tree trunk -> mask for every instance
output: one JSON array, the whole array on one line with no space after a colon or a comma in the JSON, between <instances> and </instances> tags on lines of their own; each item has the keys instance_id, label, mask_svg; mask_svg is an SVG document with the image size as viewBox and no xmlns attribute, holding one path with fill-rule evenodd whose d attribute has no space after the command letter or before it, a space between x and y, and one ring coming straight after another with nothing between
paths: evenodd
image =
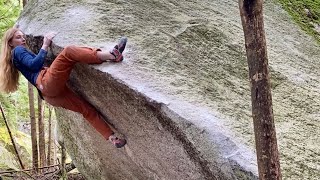
<instances>
[{"instance_id":1,"label":"tree trunk","mask_svg":"<svg viewBox=\"0 0 320 180\"><path fill-rule=\"evenodd\" d=\"M66 170L66 151L64 143L64 142L63 140L60 144L61 148L61 176L62 180L66 180L67 179Z\"/></svg>"},{"instance_id":2,"label":"tree trunk","mask_svg":"<svg viewBox=\"0 0 320 180\"><path fill-rule=\"evenodd\" d=\"M251 92L252 108L254 127L258 166L260 180L281 179L280 165L279 160L275 127L272 106L272 100L269 75L266 42L264 29L263 12L263 0L239 0L239 5L245 40L245 44L249 70L249 74L251 86Z\"/></svg>"},{"instance_id":3,"label":"tree trunk","mask_svg":"<svg viewBox=\"0 0 320 180\"><path fill-rule=\"evenodd\" d=\"M5 113L4 115L4 111L0 102L0 107L3 118L5 122L6 127L8 131L10 138L14 148L17 158L22 169L24 169L25 168L23 164L19 154L18 151L15 141L13 137L7 121L6 118Z\"/></svg>"},{"instance_id":4,"label":"tree trunk","mask_svg":"<svg viewBox=\"0 0 320 180\"><path fill-rule=\"evenodd\" d=\"M27 5L28 0L22 0L23 7L25 7L26 3Z\"/></svg>"},{"instance_id":5,"label":"tree trunk","mask_svg":"<svg viewBox=\"0 0 320 180\"><path fill-rule=\"evenodd\" d=\"M29 101L30 114L31 126L31 131L32 149L32 166L36 173L37 171L38 173L38 152L37 135L37 131L35 114L34 101L34 97L33 86L29 81L28 85Z\"/></svg>"},{"instance_id":6,"label":"tree trunk","mask_svg":"<svg viewBox=\"0 0 320 180\"><path fill-rule=\"evenodd\" d=\"M57 154L59 147L58 149L58 144L56 140L56 136L54 135L52 139L53 140L52 145L53 143L53 161L54 165L56 163L58 163L58 159Z\"/></svg>"},{"instance_id":7,"label":"tree trunk","mask_svg":"<svg viewBox=\"0 0 320 180\"><path fill-rule=\"evenodd\" d=\"M44 123L44 118L43 114L44 110L43 102L40 96L38 94L38 119L39 137L39 147L40 167L42 167L46 166L45 142L45 138Z\"/></svg>"},{"instance_id":8,"label":"tree trunk","mask_svg":"<svg viewBox=\"0 0 320 180\"><path fill-rule=\"evenodd\" d=\"M48 146L47 153L48 151L47 156L47 165L51 165L52 161L51 162L52 158L51 156L52 146L52 142L53 144L52 139L52 106L51 108L48 104L49 115L48 120Z\"/></svg>"}]
</instances>

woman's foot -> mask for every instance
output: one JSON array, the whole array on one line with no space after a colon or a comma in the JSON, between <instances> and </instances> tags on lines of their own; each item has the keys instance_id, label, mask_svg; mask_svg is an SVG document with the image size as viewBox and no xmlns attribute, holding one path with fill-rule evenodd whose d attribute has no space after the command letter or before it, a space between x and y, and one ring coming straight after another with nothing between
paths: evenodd
<instances>
[{"instance_id":1,"label":"woman's foot","mask_svg":"<svg viewBox=\"0 0 320 180\"><path fill-rule=\"evenodd\" d=\"M121 139L117 137L113 134L113 135L110 136L109 139L113 145L117 148L121 148L126 144L126 140L125 139Z\"/></svg>"},{"instance_id":2,"label":"woman's foot","mask_svg":"<svg viewBox=\"0 0 320 180\"><path fill-rule=\"evenodd\" d=\"M116 58L111 61L115 62L119 62L123 60L123 56L122 53L124 50L126 46L127 40L127 38L126 37L122 37L122 39L121 37L118 43L112 50L110 53Z\"/></svg>"},{"instance_id":3,"label":"woman's foot","mask_svg":"<svg viewBox=\"0 0 320 180\"><path fill-rule=\"evenodd\" d=\"M126 46L127 40L127 38L125 37L121 37L118 43L114 48L118 49L121 54L124 50Z\"/></svg>"}]
</instances>

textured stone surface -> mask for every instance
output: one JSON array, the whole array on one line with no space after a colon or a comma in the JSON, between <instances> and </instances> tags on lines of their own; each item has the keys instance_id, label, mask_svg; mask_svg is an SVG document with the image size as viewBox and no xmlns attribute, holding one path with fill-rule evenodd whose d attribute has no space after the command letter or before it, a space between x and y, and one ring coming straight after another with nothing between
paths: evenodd
<instances>
[{"instance_id":1,"label":"textured stone surface","mask_svg":"<svg viewBox=\"0 0 320 180\"><path fill-rule=\"evenodd\" d=\"M41 35L51 30L60 32L54 40L53 56L64 46L71 44L99 47L103 49L110 49L121 35L129 36L129 42L124 62L117 64L106 63L94 66L78 65L71 76L70 86L97 108L116 129L128 139L128 146L118 151L107 143L77 114L62 110L58 110L60 117L60 129L64 137L70 153L79 169L90 179L254 179L257 171L253 149L254 140L250 106L250 95L242 31L237 2L233 0L210 1L205 0L197 1L152 0L108 1L96 0L88 2L84 1L37 1L33 0L26 8L18 22L25 33L35 36ZM265 23L272 81L274 109L283 175L284 179L318 179L319 173L319 119L320 106L319 65L319 46L293 24L287 14L278 6L269 1L265 5Z\"/></svg>"}]
</instances>

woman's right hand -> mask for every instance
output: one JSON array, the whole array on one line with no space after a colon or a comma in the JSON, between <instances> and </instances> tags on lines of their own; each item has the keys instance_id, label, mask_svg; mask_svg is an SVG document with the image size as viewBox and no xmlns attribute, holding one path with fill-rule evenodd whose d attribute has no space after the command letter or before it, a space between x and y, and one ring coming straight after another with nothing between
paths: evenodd
<instances>
[{"instance_id":1,"label":"woman's right hand","mask_svg":"<svg viewBox=\"0 0 320 180\"><path fill-rule=\"evenodd\" d=\"M46 50L47 52L47 49L50 45L52 41L52 40L56 35L58 33L54 32L50 32L48 33L44 36L42 49Z\"/></svg>"}]
</instances>

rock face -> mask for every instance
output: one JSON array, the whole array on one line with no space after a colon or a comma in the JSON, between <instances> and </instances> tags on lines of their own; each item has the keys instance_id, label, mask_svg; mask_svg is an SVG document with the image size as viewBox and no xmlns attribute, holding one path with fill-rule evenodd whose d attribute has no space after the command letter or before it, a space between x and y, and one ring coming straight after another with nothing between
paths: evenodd
<instances>
[{"instance_id":1,"label":"rock face","mask_svg":"<svg viewBox=\"0 0 320 180\"><path fill-rule=\"evenodd\" d=\"M88 2L84 1L38 1L34 0L29 2L17 23L29 37L31 48L36 51L41 45L40 36L49 31L55 31L59 33L54 40L49 59L55 57L63 47L71 44L96 47L109 50L120 36L126 35L129 39L124 62L116 64L88 65L78 64L71 75L69 85L98 109L108 122L114 126L116 131L127 138L128 144L125 148L118 150L105 141L79 114L62 109L57 109L59 120L59 129L63 137L69 153L80 171L89 179L257 179L257 168L253 145L254 140L250 105L250 96L243 36L237 2L232 0L214 1L205 0L197 1L154 0L108 1L96 0ZM310 179L319 177L319 146L319 129L320 95L319 76L319 46L295 26L284 11L272 2L265 2L265 23L273 88L274 110L283 176L284 179Z\"/></svg>"},{"instance_id":2,"label":"rock face","mask_svg":"<svg viewBox=\"0 0 320 180\"><path fill-rule=\"evenodd\" d=\"M0 130L0 167L1 171L5 171L7 169L12 169L16 170L20 169L20 165L18 161L17 163L15 151L8 133L6 128L2 127ZM28 166L31 161L31 151L29 144L31 144L31 140L30 136L20 132L16 132L16 137L15 142L21 159L24 164L25 167L28 168ZM9 173L7 174L3 173L5 174L1 174L1 178L3 178L7 175L9 175Z\"/></svg>"}]
</instances>

